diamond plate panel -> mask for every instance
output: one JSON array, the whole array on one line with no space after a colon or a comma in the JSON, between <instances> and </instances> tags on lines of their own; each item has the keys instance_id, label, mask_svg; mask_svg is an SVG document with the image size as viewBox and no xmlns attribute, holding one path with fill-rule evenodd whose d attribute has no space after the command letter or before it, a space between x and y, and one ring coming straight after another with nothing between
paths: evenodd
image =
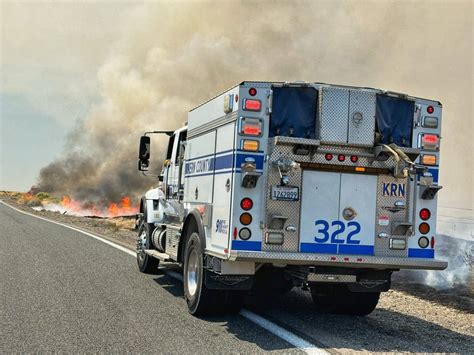
<instances>
[{"instance_id":1,"label":"diamond plate panel","mask_svg":"<svg viewBox=\"0 0 474 355\"><path fill-rule=\"evenodd\" d=\"M308 163L331 164L340 166L351 167L393 168L396 161L391 157L384 161L373 161L373 149L366 147L358 147L323 145L319 146L314 152L306 155L298 155L293 153L293 144L283 144L278 141L281 137L269 140L269 157L268 161L269 171L267 178L267 185L265 206L266 210L264 233L273 232L282 232L282 230L273 230L268 227L272 215L282 215L288 218L284 226L292 225L296 227L296 232L290 232L283 230L285 242L281 245L262 244L262 251L287 252L298 252L299 248L301 197L299 201L294 202L286 201L275 201L270 199L271 186L280 184L278 169L272 167L272 162L282 157L301 163ZM378 216L385 214L390 216L390 223L405 222L410 220L409 211L410 207L407 197L410 193L407 179L396 179L389 175L379 175L377 183L377 192L376 235L381 232L387 233L389 237L382 239L375 236L375 254L381 256L394 256L407 257L407 250L389 250L389 240L391 232L391 224L387 227L378 224ZM388 183L406 183L405 197L393 196L382 196L383 182ZM290 174L290 185L299 187L302 193L302 170L298 170ZM399 212L390 212L386 208L393 207L396 201L404 201L406 205L405 209ZM329 162L325 159L325 152L332 152L334 156L333 160ZM337 161L337 154L345 154L346 158L344 162ZM352 163L349 158L352 154L359 157L357 163ZM405 236L395 236L407 240Z\"/></svg>"},{"instance_id":2,"label":"diamond plate panel","mask_svg":"<svg viewBox=\"0 0 474 355\"><path fill-rule=\"evenodd\" d=\"M375 93L367 91L355 90L351 90L349 98L348 136L348 144L355 145L368 146L372 147L374 143L375 123L376 101Z\"/></svg>"},{"instance_id":3,"label":"diamond plate panel","mask_svg":"<svg viewBox=\"0 0 474 355\"><path fill-rule=\"evenodd\" d=\"M407 257L408 247L403 250L393 250L389 248L389 241L391 237L405 240L407 247L408 245L408 235L392 235L392 230L396 224L410 221L410 207L408 203L409 189L409 182L408 178L404 179L398 179L389 175L378 175L378 181L377 206L376 221L375 256ZM405 192L404 196L399 196L399 193L394 193L394 195L384 195L383 192L384 184L396 185L398 192L398 187L404 184L405 188ZM405 203L405 208L399 211L394 211L395 203L401 201ZM379 233L386 233L387 237L382 238L378 237ZM384 217L388 217L388 222ZM387 191L391 191L390 187Z\"/></svg>"},{"instance_id":4,"label":"diamond plate panel","mask_svg":"<svg viewBox=\"0 0 474 355\"><path fill-rule=\"evenodd\" d=\"M320 104L319 110L320 114L320 118L319 122L320 126L320 138L322 143L339 144L347 144L348 119L349 103L349 90L340 88L328 87L321 87Z\"/></svg>"},{"instance_id":5,"label":"diamond plate panel","mask_svg":"<svg viewBox=\"0 0 474 355\"><path fill-rule=\"evenodd\" d=\"M292 156L292 146L283 145L283 146L278 145L273 147L268 162L268 171L266 197L266 220L264 230L264 237L267 233L276 232L284 232L284 243L280 245L272 244L267 244L264 239L262 246L262 251L287 252L297 252L299 249L299 219L301 207L301 195L299 201L276 201L271 199L271 186L280 185L280 176L277 168L272 166L272 162L277 160L281 157L287 158ZM280 215L288 218L282 231L268 228L273 215ZM301 168L289 174L289 186L299 186L300 195L302 190L301 178L302 174ZM287 225L294 225L296 229L294 232L284 230Z\"/></svg>"}]
</instances>

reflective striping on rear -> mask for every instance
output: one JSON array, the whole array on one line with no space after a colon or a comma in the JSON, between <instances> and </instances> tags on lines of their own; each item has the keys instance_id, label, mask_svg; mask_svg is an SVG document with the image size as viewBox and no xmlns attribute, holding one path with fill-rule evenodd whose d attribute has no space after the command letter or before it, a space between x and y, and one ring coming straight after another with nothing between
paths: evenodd
<instances>
[{"instance_id":1,"label":"reflective striping on rear","mask_svg":"<svg viewBox=\"0 0 474 355\"><path fill-rule=\"evenodd\" d=\"M232 240L232 250L253 251L261 251L262 247L261 242L257 241L250 241L236 240Z\"/></svg>"},{"instance_id":2,"label":"reflective striping on rear","mask_svg":"<svg viewBox=\"0 0 474 355\"><path fill-rule=\"evenodd\" d=\"M434 258L435 254L434 249L423 249L409 248L408 251L408 257L419 258Z\"/></svg>"},{"instance_id":3,"label":"reflective striping on rear","mask_svg":"<svg viewBox=\"0 0 474 355\"><path fill-rule=\"evenodd\" d=\"M300 250L301 252L310 253L319 253L332 254L336 254L337 252L337 244L326 244L306 243L301 243Z\"/></svg>"}]
</instances>

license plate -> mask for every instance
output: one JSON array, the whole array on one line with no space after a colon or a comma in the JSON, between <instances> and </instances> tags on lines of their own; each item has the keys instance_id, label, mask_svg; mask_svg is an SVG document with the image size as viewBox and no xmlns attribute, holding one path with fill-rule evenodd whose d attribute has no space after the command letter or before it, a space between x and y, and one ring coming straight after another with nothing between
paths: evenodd
<instances>
[{"instance_id":1,"label":"license plate","mask_svg":"<svg viewBox=\"0 0 474 355\"><path fill-rule=\"evenodd\" d=\"M299 199L299 187L293 186L272 186L271 189L271 198L272 200L293 201L298 201Z\"/></svg>"}]
</instances>

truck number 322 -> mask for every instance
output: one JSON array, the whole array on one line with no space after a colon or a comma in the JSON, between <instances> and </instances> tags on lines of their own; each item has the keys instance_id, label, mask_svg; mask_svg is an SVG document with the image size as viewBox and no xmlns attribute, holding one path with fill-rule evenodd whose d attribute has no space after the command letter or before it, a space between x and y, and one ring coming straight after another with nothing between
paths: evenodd
<instances>
[{"instance_id":1,"label":"truck number 322","mask_svg":"<svg viewBox=\"0 0 474 355\"><path fill-rule=\"evenodd\" d=\"M329 221L321 220L316 220L315 224L317 228L317 234L314 238L315 242L320 243L327 243L330 239L330 243L335 243L360 244L360 240L354 240L353 238L360 233L361 227L359 223L354 221L347 222L347 224L343 221L338 220L332 221L330 226ZM345 239L343 233L347 230L348 233Z\"/></svg>"}]
</instances>

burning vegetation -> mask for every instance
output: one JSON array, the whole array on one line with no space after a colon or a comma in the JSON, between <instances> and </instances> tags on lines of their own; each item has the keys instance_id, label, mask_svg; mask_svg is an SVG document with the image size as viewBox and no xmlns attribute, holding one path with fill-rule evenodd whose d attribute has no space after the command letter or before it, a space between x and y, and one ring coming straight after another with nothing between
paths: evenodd
<instances>
[{"instance_id":1,"label":"burning vegetation","mask_svg":"<svg viewBox=\"0 0 474 355\"><path fill-rule=\"evenodd\" d=\"M61 198L55 197L45 192L39 192L35 193L31 191L27 193L11 193L9 196L15 198L18 203L34 208L36 210L44 210L53 211L76 216L87 216L109 218L124 216L132 216L138 214L138 206L132 203L130 197L126 196L122 197L119 201L115 202L81 202L66 195Z\"/></svg>"}]
</instances>

